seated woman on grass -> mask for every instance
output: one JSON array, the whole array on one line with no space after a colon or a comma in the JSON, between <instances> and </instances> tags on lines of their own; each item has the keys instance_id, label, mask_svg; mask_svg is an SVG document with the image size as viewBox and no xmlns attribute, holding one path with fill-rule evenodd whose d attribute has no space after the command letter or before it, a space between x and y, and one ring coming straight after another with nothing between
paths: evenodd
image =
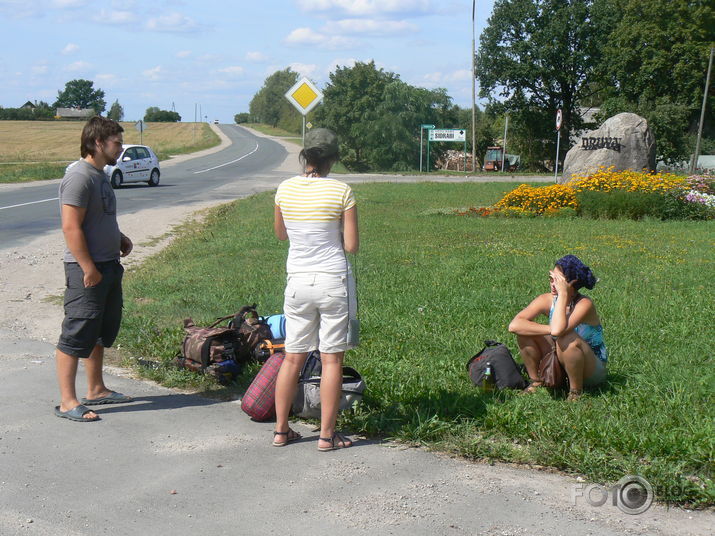
<instances>
[{"instance_id":1,"label":"seated woman on grass","mask_svg":"<svg viewBox=\"0 0 715 536\"><path fill-rule=\"evenodd\" d=\"M607 352L603 337L603 330L593 300L579 293L581 287L592 289L597 281L590 268L574 255L566 255L557 261L553 270L549 272L551 292L538 296L524 309L517 314L509 325L509 331L517 335L519 349L530 378L530 384L524 391L531 394L543 385L538 373L540 360L551 351L552 339L555 345L558 357L568 376L570 388L568 400L575 401L581 396L584 386L594 386L603 382L607 375ZM535 322L536 318L541 314L549 316L548 325Z\"/></svg>"}]
</instances>

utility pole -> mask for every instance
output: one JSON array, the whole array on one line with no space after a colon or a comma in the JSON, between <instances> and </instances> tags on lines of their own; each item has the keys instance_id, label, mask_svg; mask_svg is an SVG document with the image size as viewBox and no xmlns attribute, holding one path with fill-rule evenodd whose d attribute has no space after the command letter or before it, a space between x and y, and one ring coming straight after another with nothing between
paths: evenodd
<instances>
[{"instance_id":1,"label":"utility pole","mask_svg":"<svg viewBox=\"0 0 715 536\"><path fill-rule=\"evenodd\" d=\"M713 56L715 52L715 47L710 47L710 55L702 104L701 113L695 150L690 167L690 173L693 174L695 170L699 156L701 138L702 134L707 99L710 81L713 60Z\"/></svg>"},{"instance_id":2,"label":"utility pole","mask_svg":"<svg viewBox=\"0 0 715 536\"><path fill-rule=\"evenodd\" d=\"M476 75L475 68L475 6L476 0L473 0L472 19L472 41L471 60L472 70L471 74L472 84L472 172L476 172L476 147L475 106L476 106L475 99L475 93L476 89L475 84L475 79Z\"/></svg>"}]
</instances>

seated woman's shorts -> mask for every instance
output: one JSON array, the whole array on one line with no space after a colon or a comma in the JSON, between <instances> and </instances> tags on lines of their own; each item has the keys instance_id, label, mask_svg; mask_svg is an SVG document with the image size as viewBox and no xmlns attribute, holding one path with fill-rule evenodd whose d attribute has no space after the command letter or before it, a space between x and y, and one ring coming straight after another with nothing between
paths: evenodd
<instances>
[{"instance_id":1,"label":"seated woman's shorts","mask_svg":"<svg viewBox=\"0 0 715 536\"><path fill-rule=\"evenodd\" d=\"M598 385L602 383L606 380L607 376L607 370L606 363L597 357L596 356L595 363L595 367L593 373L589 377L584 379L584 386L592 387Z\"/></svg>"},{"instance_id":2,"label":"seated woman's shorts","mask_svg":"<svg viewBox=\"0 0 715 536\"><path fill-rule=\"evenodd\" d=\"M286 328L285 347L287 353L303 353L315 350L326 353L337 353L347 350L348 304L347 275L316 273L314 274L293 274L288 276L284 300L284 312L286 319Z\"/></svg>"}]
</instances>

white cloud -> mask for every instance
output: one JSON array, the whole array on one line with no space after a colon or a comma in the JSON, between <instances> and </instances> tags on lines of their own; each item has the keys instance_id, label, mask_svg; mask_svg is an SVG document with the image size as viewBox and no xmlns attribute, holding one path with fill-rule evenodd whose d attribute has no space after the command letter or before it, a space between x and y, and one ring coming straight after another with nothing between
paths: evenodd
<instances>
[{"instance_id":1,"label":"white cloud","mask_svg":"<svg viewBox=\"0 0 715 536\"><path fill-rule=\"evenodd\" d=\"M97 14L92 17L95 22L111 24L131 24L135 22L137 18L134 12L125 10L115 10L111 11L103 9Z\"/></svg>"},{"instance_id":2,"label":"white cloud","mask_svg":"<svg viewBox=\"0 0 715 536\"><path fill-rule=\"evenodd\" d=\"M66 71L75 72L86 71L92 67L90 63L83 61L77 61L66 66L65 69Z\"/></svg>"},{"instance_id":3,"label":"white cloud","mask_svg":"<svg viewBox=\"0 0 715 536\"><path fill-rule=\"evenodd\" d=\"M229 66L218 70L219 73L223 73L232 76L242 76L246 70L240 66Z\"/></svg>"},{"instance_id":4,"label":"white cloud","mask_svg":"<svg viewBox=\"0 0 715 536\"><path fill-rule=\"evenodd\" d=\"M414 32L418 30L417 26L406 21L393 21L369 19L356 19L345 19L328 23L323 30L335 34L362 34L372 36L389 36Z\"/></svg>"},{"instance_id":5,"label":"white cloud","mask_svg":"<svg viewBox=\"0 0 715 536\"><path fill-rule=\"evenodd\" d=\"M164 72L161 66L156 66L156 67L142 71L143 76L150 80L155 81L162 79Z\"/></svg>"},{"instance_id":6,"label":"white cloud","mask_svg":"<svg viewBox=\"0 0 715 536\"><path fill-rule=\"evenodd\" d=\"M109 73L107 74L99 74L95 75L94 79L97 84L108 85L110 86L115 84L118 80L118 77L114 74Z\"/></svg>"},{"instance_id":7,"label":"white cloud","mask_svg":"<svg viewBox=\"0 0 715 536\"><path fill-rule=\"evenodd\" d=\"M266 55L261 52L257 51L246 52L245 58L246 60L257 63L263 62L269 59Z\"/></svg>"},{"instance_id":8,"label":"white cloud","mask_svg":"<svg viewBox=\"0 0 715 536\"><path fill-rule=\"evenodd\" d=\"M439 71L428 73L422 76L424 81L430 84L439 84L453 82L459 82L467 80L470 80L470 69L459 69L454 71L446 73Z\"/></svg>"},{"instance_id":9,"label":"white cloud","mask_svg":"<svg viewBox=\"0 0 715 536\"><path fill-rule=\"evenodd\" d=\"M61 9L82 7L88 4L90 0L52 0L52 4L53 6Z\"/></svg>"},{"instance_id":10,"label":"white cloud","mask_svg":"<svg viewBox=\"0 0 715 536\"><path fill-rule=\"evenodd\" d=\"M290 63L289 66L293 71L298 73L305 77L309 77L313 75L317 70L318 66L314 64L310 64L298 63Z\"/></svg>"},{"instance_id":11,"label":"white cloud","mask_svg":"<svg viewBox=\"0 0 715 536\"><path fill-rule=\"evenodd\" d=\"M413 14L417 15L434 11L431 0L298 0L298 4L303 11L334 12L340 12L358 16L368 16L396 14Z\"/></svg>"},{"instance_id":12,"label":"white cloud","mask_svg":"<svg viewBox=\"0 0 715 536\"><path fill-rule=\"evenodd\" d=\"M359 42L353 39L335 35L335 36L326 35L320 32L316 32L309 28L297 28L290 33L284 40L287 45L303 45L316 46L322 48L332 49L351 48L359 45Z\"/></svg>"},{"instance_id":13,"label":"white cloud","mask_svg":"<svg viewBox=\"0 0 715 536\"><path fill-rule=\"evenodd\" d=\"M73 53L79 50L80 48L77 44L71 43L69 43L62 49L61 54L64 55L68 55Z\"/></svg>"},{"instance_id":14,"label":"white cloud","mask_svg":"<svg viewBox=\"0 0 715 536\"><path fill-rule=\"evenodd\" d=\"M176 53L176 57L179 58L185 58L191 55L193 53L192 52L188 50L184 50Z\"/></svg>"},{"instance_id":15,"label":"white cloud","mask_svg":"<svg viewBox=\"0 0 715 536\"><path fill-rule=\"evenodd\" d=\"M198 31L202 28L192 18L177 12L150 19L146 24L146 29L159 32L170 32L185 33Z\"/></svg>"},{"instance_id":16,"label":"white cloud","mask_svg":"<svg viewBox=\"0 0 715 536\"><path fill-rule=\"evenodd\" d=\"M41 63L32 67L32 72L37 75L46 74L48 71L48 65L45 63Z\"/></svg>"}]
</instances>

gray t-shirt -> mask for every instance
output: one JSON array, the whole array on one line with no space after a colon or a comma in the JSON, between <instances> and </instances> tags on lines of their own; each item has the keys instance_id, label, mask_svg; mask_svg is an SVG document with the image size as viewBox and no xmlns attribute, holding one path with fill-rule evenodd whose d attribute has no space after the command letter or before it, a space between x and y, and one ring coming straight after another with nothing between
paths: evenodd
<instances>
[{"instance_id":1,"label":"gray t-shirt","mask_svg":"<svg viewBox=\"0 0 715 536\"><path fill-rule=\"evenodd\" d=\"M84 160L81 160L68 168L59 186L59 196L60 208L64 205L86 208L86 214L82 224L90 255L94 262L102 262L115 260L120 257L120 248L121 236L116 217L116 200L114 192L105 174ZM66 247L64 257L64 262L78 262Z\"/></svg>"}]
</instances>

